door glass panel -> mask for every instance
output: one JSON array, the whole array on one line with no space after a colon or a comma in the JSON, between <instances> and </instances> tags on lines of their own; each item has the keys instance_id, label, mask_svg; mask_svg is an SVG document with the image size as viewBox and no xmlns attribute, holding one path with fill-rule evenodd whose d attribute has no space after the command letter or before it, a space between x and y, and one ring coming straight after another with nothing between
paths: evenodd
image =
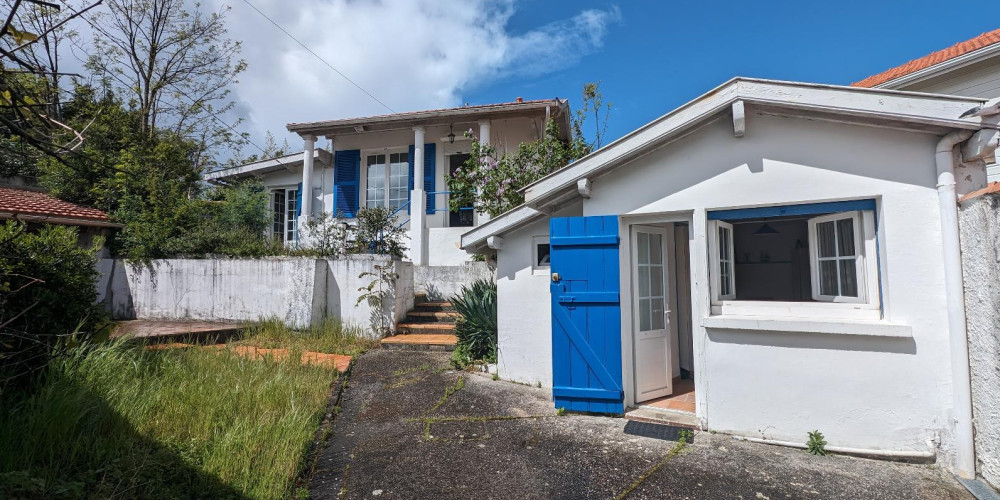
<instances>
[{"instance_id":1,"label":"door glass panel","mask_svg":"<svg viewBox=\"0 0 1000 500\"><path fill-rule=\"evenodd\" d=\"M638 278L638 298L646 298L650 296L650 286L649 267L640 265L637 272Z\"/></svg>"},{"instance_id":2,"label":"door glass panel","mask_svg":"<svg viewBox=\"0 0 1000 500\"><path fill-rule=\"evenodd\" d=\"M637 236L638 264L643 265L649 263L649 234L640 232Z\"/></svg>"},{"instance_id":3,"label":"door glass panel","mask_svg":"<svg viewBox=\"0 0 1000 500\"><path fill-rule=\"evenodd\" d=\"M652 318L651 325L653 330L661 330L665 328L664 300L662 296L660 297L651 299L652 306L651 307L651 312Z\"/></svg>"},{"instance_id":4,"label":"door glass panel","mask_svg":"<svg viewBox=\"0 0 1000 500\"><path fill-rule=\"evenodd\" d=\"M663 290L663 266L650 266L649 269L651 287L650 288L651 296L657 297L657 296L661 297L664 295Z\"/></svg>"},{"instance_id":5,"label":"door glass panel","mask_svg":"<svg viewBox=\"0 0 1000 500\"><path fill-rule=\"evenodd\" d=\"M651 301L648 299L640 299L639 302L638 312L639 320L639 331L646 331L650 330L651 314Z\"/></svg>"},{"instance_id":6,"label":"door glass panel","mask_svg":"<svg viewBox=\"0 0 1000 500\"><path fill-rule=\"evenodd\" d=\"M650 252L650 262L654 264L662 264L662 248L661 250L662 243L662 235L658 234L649 234Z\"/></svg>"}]
</instances>

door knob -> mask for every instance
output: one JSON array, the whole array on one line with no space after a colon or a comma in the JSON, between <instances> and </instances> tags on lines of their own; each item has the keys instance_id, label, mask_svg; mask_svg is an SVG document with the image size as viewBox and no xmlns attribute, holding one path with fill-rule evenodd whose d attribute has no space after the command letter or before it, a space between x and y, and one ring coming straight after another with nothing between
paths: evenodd
<instances>
[{"instance_id":1,"label":"door knob","mask_svg":"<svg viewBox=\"0 0 1000 500\"><path fill-rule=\"evenodd\" d=\"M561 279L561 277L559 273L555 272L551 274L551 281L554 282L559 282Z\"/></svg>"}]
</instances>

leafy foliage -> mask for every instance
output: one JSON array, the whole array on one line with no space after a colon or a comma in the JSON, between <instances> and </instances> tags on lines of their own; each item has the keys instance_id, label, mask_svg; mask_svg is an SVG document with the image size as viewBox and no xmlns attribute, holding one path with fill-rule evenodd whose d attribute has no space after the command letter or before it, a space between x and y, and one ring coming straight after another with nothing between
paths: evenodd
<instances>
[{"instance_id":1,"label":"leafy foliage","mask_svg":"<svg viewBox=\"0 0 1000 500\"><path fill-rule=\"evenodd\" d=\"M468 350L468 356L474 359L481 359L487 362L495 362L497 358L497 288L495 282L488 280L478 280L467 286L464 286L459 294L451 299L455 308L461 315L457 322L455 332L458 339L458 347Z\"/></svg>"},{"instance_id":2,"label":"leafy foliage","mask_svg":"<svg viewBox=\"0 0 1000 500\"><path fill-rule=\"evenodd\" d=\"M828 454L825 448L827 442L822 433L817 430L808 433L807 450L810 454L824 456Z\"/></svg>"},{"instance_id":3,"label":"leafy foliage","mask_svg":"<svg viewBox=\"0 0 1000 500\"><path fill-rule=\"evenodd\" d=\"M76 227L43 225L36 231L30 231L23 223L8 221L0 224L0 325L0 388L5 380L11 380L35 371L44 366L52 355L59 354L71 340L75 342L89 338L101 324L102 312L93 305L97 299L95 257L96 247L88 249L79 246Z\"/></svg>"},{"instance_id":4,"label":"leafy foliage","mask_svg":"<svg viewBox=\"0 0 1000 500\"><path fill-rule=\"evenodd\" d=\"M368 284L358 288L359 296L356 302L356 306L363 302L367 303L371 311L370 323L373 330L379 337L390 334L391 323L391 313L388 309L388 301L393 298L395 283L399 276L394 270L394 264L390 262L382 265L374 265L374 272L364 272L359 275L360 279L372 278Z\"/></svg>"},{"instance_id":5,"label":"leafy foliage","mask_svg":"<svg viewBox=\"0 0 1000 500\"><path fill-rule=\"evenodd\" d=\"M406 232L391 209L384 207L364 207L359 209L356 215L358 224L354 227L354 240L353 253L361 254L366 253L385 255L401 258L406 248L403 242L406 236Z\"/></svg>"}]
</instances>

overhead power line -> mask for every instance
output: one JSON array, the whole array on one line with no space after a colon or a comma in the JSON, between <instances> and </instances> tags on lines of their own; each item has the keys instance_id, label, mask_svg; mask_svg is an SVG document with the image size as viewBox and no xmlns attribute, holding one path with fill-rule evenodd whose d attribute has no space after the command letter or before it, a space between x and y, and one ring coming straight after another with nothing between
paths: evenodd
<instances>
[{"instance_id":1,"label":"overhead power line","mask_svg":"<svg viewBox=\"0 0 1000 500\"><path fill-rule=\"evenodd\" d=\"M387 105L357 83L352 80L346 75L324 59L268 16L255 6L248 0L242 0L249 6L273 25L311 54L347 81L363 92L379 104L392 113L397 112Z\"/></svg>"}]
</instances>

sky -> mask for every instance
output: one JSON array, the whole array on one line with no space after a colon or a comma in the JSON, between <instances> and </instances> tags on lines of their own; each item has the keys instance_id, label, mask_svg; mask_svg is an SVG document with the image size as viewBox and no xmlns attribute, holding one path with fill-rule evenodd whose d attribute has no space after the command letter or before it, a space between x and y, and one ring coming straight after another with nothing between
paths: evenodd
<instances>
[{"instance_id":1,"label":"sky","mask_svg":"<svg viewBox=\"0 0 1000 500\"><path fill-rule=\"evenodd\" d=\"M207 8L229 8L230 37L241 41L248 68L234 89L242 125L259 145L267 130L288 141L292 151L301 148L301 140L285 131L285 123L375 115L396 112L527 99L568 98L573 109L579 106L581 89L585 82L600 81L605 100L613 104L605 136L612 141L736 76L743 76L844 85L999 27L1000 16L995 9L947 8L948 2L913 0L891 2L867 1L622 1L618 2L530 0L295 0L248 0L278 24L385 105L377 102L297 44L242 0L206 0Z\"/></svg>"}]
</instances>

